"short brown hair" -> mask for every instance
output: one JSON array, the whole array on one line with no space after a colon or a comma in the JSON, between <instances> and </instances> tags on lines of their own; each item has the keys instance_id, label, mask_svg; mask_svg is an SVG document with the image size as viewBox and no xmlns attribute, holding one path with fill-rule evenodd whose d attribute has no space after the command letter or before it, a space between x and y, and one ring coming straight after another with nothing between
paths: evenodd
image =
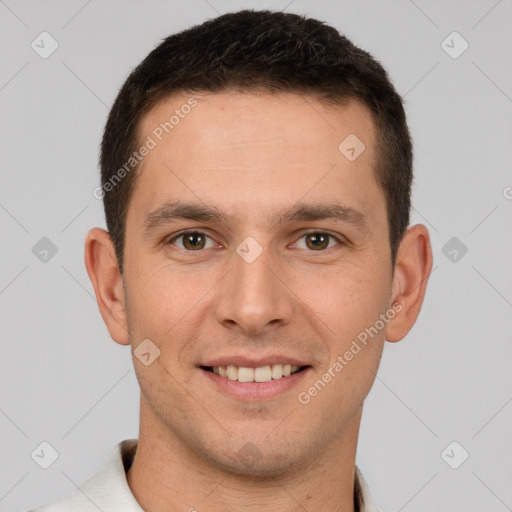
<instances>
[{"instance_id":1,"label":"short brown hair","mask_svg":"<svg viewBox=\"0 0 512 512\"><path fill-rule=\"evenodd\" d=\"M412 145L402 101L381 65L368 53L359 48L332 27L320 21L295 14L269 11L242 10L234 13L228 13L168 37L134 69L122 87L109 114L101 145L100 166L106 222L116 252L119 268L122 273L127 210L137 177L136 168L112 185L112 179L127 162L139 144L138 131L142 117L161 100L176 92L220 92L232 90L242 92L261 90L278 93L287 92L312 95L326 102L339 105L350 99L357 99L372 112L377 134L375 174L386 200L391 260L393 269L398 247L409 223L412 176Z\"/></svg>"}]
</instances>

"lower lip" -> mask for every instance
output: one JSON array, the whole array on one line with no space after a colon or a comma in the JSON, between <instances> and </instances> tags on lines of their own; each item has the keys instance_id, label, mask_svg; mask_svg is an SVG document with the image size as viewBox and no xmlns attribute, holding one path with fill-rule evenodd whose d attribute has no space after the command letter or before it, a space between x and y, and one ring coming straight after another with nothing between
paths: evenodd
<instances>
[{"instance_id":1,"label":"lower lip","mask_svg":"<svg viewBox=\"0 0 512 512\"><path fill-rule=\"evenodd\" d=\"M241 382L222 377L212 372L199 368L202 373L222 392L232 397L243 400L260 400L273 398L278 395L290 389L301 381L312 371L312 367L308 367L303 370L282 378L260 383L256 382Z\"/></svg>"}]
</instances>

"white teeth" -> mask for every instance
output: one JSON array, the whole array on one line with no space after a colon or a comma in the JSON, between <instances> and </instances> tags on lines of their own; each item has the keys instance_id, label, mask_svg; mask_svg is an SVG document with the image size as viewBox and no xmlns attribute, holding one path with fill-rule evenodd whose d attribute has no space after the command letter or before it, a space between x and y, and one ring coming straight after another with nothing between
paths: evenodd
<instances>
[{"instance_id":1,"label":"white teeth","mask_svg":"<svg viewBox=\"0 0 512 512\"><path fill-rule=\"evenodd\" d=\"M277 364L275 365L269 365L255 368L243 367L238 367L234 365L220 366L213 367L213 372L221 377L239 381L240 382L267 382L289 376L299 370L300 366L286 364L286 365Z\"/></svg>"},{"instance_id":2,"label":"white teeth","mask_svg":"<svg viewBox=\"0 0 512 512\"><path fill-rule=\"evenodd\" d=\"M254 370L254 380L257 382L267 382L271 380L272 380L272 373L271 368L270 366L266 366L264 367L259 367Z\"/></svg>"},{"instance_id":3,"label":"white teeth","mask_svg":"<svg viewBox=\"0 0 512 512\"><path fill-rule=\"evenodd\" d=\"M283 375L282 368L283 370L283 365L277 364L276 365L272 365L272 368L271 373L272 379L277 379L282 377Z\"/></svg>"},{"instance_id":4,"label":"white teeth","mask_svg":"<svg viewBox=\"0 0 512 512\"><path fill-rule=\"evenodd\" d=\"M238 381L241 382L252 382L254 379L254 368L240 367L238 369Z\"/></svg>"},{"instance_id":5,"label":"white teeth","mask_svg":"<svg viewBox=\"0 0 512 512\"><path fill-rule=\"evenodd\" d=\"M237 380L238 378L238 369L236 366L232 365L228 365L226 368L226 372L227 376L230 380Z\"/></svg>"}]
</instances>

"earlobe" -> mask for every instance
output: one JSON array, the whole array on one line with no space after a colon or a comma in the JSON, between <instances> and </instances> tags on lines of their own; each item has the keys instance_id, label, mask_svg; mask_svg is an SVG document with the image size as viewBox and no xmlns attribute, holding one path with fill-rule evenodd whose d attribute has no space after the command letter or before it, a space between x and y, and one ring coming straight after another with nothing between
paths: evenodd
<instances>
[{"instance_id":1,"label":"earlobe","mask_svg":"<svg viewBox=\"0 0 512 512\"><path fill-rule=\"evenodd\" d=\"M420 223L409 228L403 238L398 250L392 287L391 304L397 303L401 304L401 309L389 323L386 332L386 341L397 342L404 338L413 326L417 319L424 299L429 276L431 272L433 260L428 229Z\"/></svg>"},{"instance_id":2,"label":"earlobe","mask_svg":"<svg viewBox=\"0 0 512 512\"><path fill-rule=\"evenodd\" d=\"M85 242L85 263L88 274L95 291L96 298L101 315L113 340L120 344L125 345L129 344L125 303L125 294L122 277L119 270L113 244L108 232L99 228L93 228L88 232Z\"/></svg>"}]
</instances>

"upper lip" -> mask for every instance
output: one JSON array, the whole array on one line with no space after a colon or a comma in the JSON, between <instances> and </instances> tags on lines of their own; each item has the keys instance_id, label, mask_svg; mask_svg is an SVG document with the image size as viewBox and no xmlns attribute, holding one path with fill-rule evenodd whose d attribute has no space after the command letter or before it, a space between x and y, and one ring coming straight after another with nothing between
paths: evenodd
<instances>
[{"instance_id":1,"label":"upper lip","mask_svg":"<svg viewBox=\"0 0 512 512\"><path fill-rule=\"evenodd\" d=\"M284 355L275 354L271 355L255 357L251 357L244 355L234 355L218 357L206 361L200 364L200 366L209 366L214 367L232 365L239 367L245 367L254 368L277 364L297 366L307 366L308 364L298 358L286 356Z\"/></svg>"}]
</instances>

